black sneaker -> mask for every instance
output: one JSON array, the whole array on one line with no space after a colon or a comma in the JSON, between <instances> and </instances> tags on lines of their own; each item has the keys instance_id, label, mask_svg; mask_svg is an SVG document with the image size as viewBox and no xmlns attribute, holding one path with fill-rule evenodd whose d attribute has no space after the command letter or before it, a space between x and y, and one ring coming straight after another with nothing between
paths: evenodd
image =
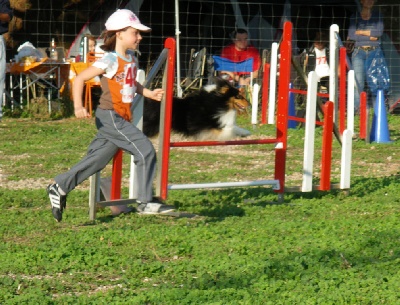
<instances>
[{"instance_id":1,"label":"black sneaker","mask_svg":"<svg viewBox=\"0 0 400 305\"><path fill-rule=\"evenodd\" d=\"M52 212L53 216L58 223L62 220L62 215L63 211L66 207L66 195L62 196L59 192L59 188L58 184L49 184L46 190L49 196L52 208Z\"/></svg>"},{"instance_id":2,"label":"black sneaker","mask_svg":"<svg viewBox=\"0 0 400 305\"><path fill-rule=\"evenodd\" d=\"M140 204L136 207L137 213L142 214L165 214L171 212L175 210L174 206L164 204L159 202L155 202L143 203L137 202Z\"/></svg>"}]
</instances>

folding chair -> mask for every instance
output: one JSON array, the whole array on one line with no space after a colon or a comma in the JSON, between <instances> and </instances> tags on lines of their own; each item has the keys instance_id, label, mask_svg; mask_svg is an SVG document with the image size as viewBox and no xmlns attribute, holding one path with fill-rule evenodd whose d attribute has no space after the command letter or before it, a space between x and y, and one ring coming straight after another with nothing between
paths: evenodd
<instances>
[{"instance_id":1,"label":"folding chair","mask_svg":"<svg viewBox=\"0 0 400 305\"><path fill-rule=\"evenodd\" d=\"M218 56L212 56L214 61L213 65L215 71L225 71L237 73L245 72L250 73L250 85L245 87L245 94L247 99L251 102L252 98L253 86L253 63L254 59L252 58L243 61L237 62L232 61L228 59Z\"/></svg>"},{"instance_id":2,"label":"folding chair","mask_svg":"<svg viewBox=\"0 0 400 305\"><path fill-rule=\"evenodd\" d=\"M263 75L264 70L264 66L266 63L270 63L271 51L267 49L263 49L262 53L261 62L262 62L261 66L259 70L259 74L257 75Z\"/></svg>"},{"instance_id":3,"label":"folding chair","mask_svg":"<svg viewBox=\"0 0 400 305\"><path fill-rule=\"evenodd\" d=\"M89 113L91 117L92 115L93 106L92 97L92 88L101 86L100 81L98 77L97 77L90 80L86 81L85 86L85 97L84 106L87 110ZM100 58L105 54L103 53L94 53L89 52L87 55L86 59L89 67L91 65L98 59Z\"/></svg>"},{"instance_id":4,"label":"folding chair","mask_svg":"<svg viewBox=\"0 0 400 305\"><path fill-rule=\"evenodd\" d=\"M195 53L195 49L191 49L190 59L188 68L187 77L181 82L181 86L185 87L183 93L189 90L195 89L199 89L203 84L203 80L205 71L206 57L206 48L204 48L199 51Z\"/></svg>"},{"instance_id":5,"label":"folding chair","mask_svg":"<svg viewBox=\"0 0 400 305\"><path fill-rule=\"evenodd\" d=\"M212 56L214 61L214 70L217 71L226 71L230 72L239 73L243 72L246 73L250 73L251 80L250 81L250 86L252 89L253 85L253 63L254 59L250 58L246 60L238 62L235 62L225 58L218 56L213 55L215 56Z\"/></svg>"}]
</instances>

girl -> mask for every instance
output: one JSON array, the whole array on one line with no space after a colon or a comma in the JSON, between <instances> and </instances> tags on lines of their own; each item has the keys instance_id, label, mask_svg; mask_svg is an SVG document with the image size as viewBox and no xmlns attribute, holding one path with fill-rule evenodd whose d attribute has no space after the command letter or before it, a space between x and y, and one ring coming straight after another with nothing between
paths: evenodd
<instances>
[{"instance_id":1,"label":"girl","mask_svg":"<svg viewBox=\"0 0 400 305\"><path fill-rule=\"evenodd\" d=\"M145 135L130 122L132 117L130 108L133 97L137 93L160 102L163 94L163 89L148 90L136 81L137 64L131 50L137 49L139 44L142 39L141 32L150 32L150 28L142 24L135 14L129 10L121 9L112 14L105 23L106 30L103 34L104 42L102 49L106 52L103 57L77 76L73 85L73 94L75 117L80 118L87 118L88 114L82 103L82 95L85 82L97 76L102 76L101 80L102 94L96 112L96 125L98 132L88 149L87 155L67 172L59 175L55 179L55 183L48 185L47 190L51 203L53 216L58 222L62 220L62 212L66 207L66 195L83 181L106 166L118 150L122 149L134 156L138 175L141 179L137 180L138 186L137 211L140 213L153 214L170 212L174 208L153 200L152 191L152 184L156 167L156 155L153 145Z\"/></svg>"}]
</instances>

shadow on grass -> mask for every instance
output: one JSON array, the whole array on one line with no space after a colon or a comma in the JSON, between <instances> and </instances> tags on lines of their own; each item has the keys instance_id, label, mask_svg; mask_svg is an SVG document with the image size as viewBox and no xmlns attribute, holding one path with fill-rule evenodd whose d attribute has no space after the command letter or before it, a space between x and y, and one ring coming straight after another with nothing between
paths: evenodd
<instances>
[{"instance_id":1,"label":"shadow on grass","mask_svg":"<svg viewBox=\"0 0 400 305\"><path fill-rule=\"evenodd\" d=\"M188 194L182 193L182 196L171 201L180 210L187 210L202 216L211 217L220 220L232 216L241 217L245 215L245 210L242 206L255 205L264 206L279 204L277 201L277 194L272 191L265 188L230 188L232 189L210 190L201 190L193 191Z\"/></svg>"},{"instance_id":2,"label":"shadow on grass","mask_svg":"<svg viewBox=\"0 0 400 305\"><path fill-rule=\"evenodd\" d=\"M350 194L354 196L361 197L365 196L382 189L394 185L398 186L400 179L400 173L389 176L378 178L373 178L355 177L352 179L352 183L350 191Z\"/></svg>"},{"instance_id":3,"label":"shadow on grass","mask_svg":"<svg viewBox=\"0 0 400 305\"><path fill-rule=\"evenodd\" d=\"M118 217L119 216L106 215L105 216L95 217L97 218L93 221L90 220L84 223L82 226L95 226L99 224L100 223L109 223L113 222L116 217Z\"/></svg>"},{"instance_id":4,"label":"shadow on grass","mask_svg":"<svg viewBox=\"0 0 400 305\"><path fill-rule=\"evenodd\" d=\"M400 174L379 178L370 178L356 177L352 178L351 187L348 194L345 190L315 191L309 192L286 192L280 202L277 194L272 189L263 187L243 188L237 188L217 190L205 190L192 192L188 195L183 194L178 199L174 199L168 204L173 204L184 215L185 211L201 216L213 218L211 221L221 221L226 218L234 216L239 217L245 216L245 210L242 206L256 206L265 207L277 205L294 205L293 201L300 199L304 200L318 200L339 198L343 199L349 196L356 197L363 197L383 189L392 185L398 185L400 178ZM117 217L125 217L121 216L103 215L96 217L96 222L89 222L84 224L89 226L97 223L97 222L110 223ZM182 215L183 218L188 216Z\"/></svg>"},{"instance_id":5,"label":"shadow on grass","mask_svg":"<svg viewBox=\"0 0 400 305\"><path fill-rule=\"evenodd\" d=\"M300 199L319 199L330 198L340 196L347 197L345 196L359 197L363 197L372 193L379 191L392 185L399 185L400 177L400 173L389 176L377 178L375 177L351 177L351 185L349 190L338 190L320 191L316 190L311 192L289 192L285 193L284 198L285 198L284 202L288 204L291 200Z\"/></svg>"}]
</instances>

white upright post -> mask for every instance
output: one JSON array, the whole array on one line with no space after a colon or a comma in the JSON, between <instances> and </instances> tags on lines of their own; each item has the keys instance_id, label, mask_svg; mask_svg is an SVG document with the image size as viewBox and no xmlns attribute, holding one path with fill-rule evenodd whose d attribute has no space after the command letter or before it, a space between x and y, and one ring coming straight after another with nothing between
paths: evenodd
<instances>
[{"instance_id":1,"label":"white upright post","mask_svg":"<svg viewBox=\"0 0 400 305\"><path fill-rule=\"evenodd\" d=\"M136 165L134 162L134 156L131 156L130 176L129 185L129 198L132 199L137 198L137 186L134 182L138 180L137 175ZM142 130L143 126L143 115L144 99L142 96L138 101L133 112L133 123L138 129ZM137 82L141 84L143 84L145 80L145 74L144 70L138 70L137 75Z\"/></svg>"},{"instance_id":2,"label":"white upright post","mask_svg":"<svg viewBox=\"0 0 400 305\"><path fill-rule=\"evenodd\" d=\"M352 142L353 132L350 130L346 129L343 133L342 141L341 164L340 189L349 189L350 187L351 164L352 156Z\"/></svg>"},{"instance_id":3,"label":"white upright post","mask_svg":"<svg viewBox=\"0 0 400 305\"><path fill-rule=\"evenodd\" d=\"M253 125L253 126L257 124L258 122L258 102L259 90L259 86L258 84L254 84L253 88L252 97L252 118L251 122Z\"/></svg>"},{"instance_id":4,"label":"white upright post","mask_svg":"<svg viewBox=\"0 0 400 305\"><path fill-rule=\"evenodd\" d=\"M339 46L337 38L335 33L339 33L339 29L338 25L334 24L330 26L330 45L329 66L330 70L329 77L329 101L332 101L334 104L334 120L335 124L338 124L338 75L337 70L339 59Z\"/></svg>"},{"instance_id":5,"label":"white upright post","mask_svg":"<svg viewBox=\"0 0 400 305\"><path fill-rule=\"evenodd\" d=\"M176 67L177 81L176 79L177 95L178 97L182 97L183 92L182 91L181 85L180 60L180 33L181 35L179 20L179 0L175 0L175 23L176 49L176 61L177 69Z\"/></svg>"},{"instance_id":6,"label":"white upright post","mask_svg":"<svg viewBox=\"0 0 400 305\"><path fill-rule=\"evenodd\" d=\"M89 195L89 219L93 221L96 217L96 204L100 199L100 172L98 172L89 177L90 184Z\"/></svg>"},{"instance_id":7,"label":"white upright post","mask_svg":"<svg viewBox=\"0 0 400 305\"><path fill-rule=\"evenodd\" d=\"M354 91L355 77L354 70L349 70L347 78L348 79L347 90L347 129L351 131L354 135Z\"/></svg>"},{"instance_id":8,"label":"white upright post","mask_svg":"<svg viewBox=\"0 0 400 305\"><path fill-rule=\"evenodd\" d=\"M308 83L307 96L306 113L305 132L304 149L303 172L302 192L308 192L312 191L313 166L314 156L314 143L315 133L316 111L316 107L317 91L319 78L317 74L313 71L308 74Z\"/></svg>"},{"instance_id":9,"label":"white upright post","mask_svg":"<svg viewBox=\"0 0 400 305\"><path fill-rule=\"evenodd\" d=\"M275 116L276 94L276 89L277 69L278 47L278 43L272 43L271 50L270 78L269 89L270 90L269 94L268 111L268 124L274 124L275 122Z\"/></svg>"}]
</instances>

